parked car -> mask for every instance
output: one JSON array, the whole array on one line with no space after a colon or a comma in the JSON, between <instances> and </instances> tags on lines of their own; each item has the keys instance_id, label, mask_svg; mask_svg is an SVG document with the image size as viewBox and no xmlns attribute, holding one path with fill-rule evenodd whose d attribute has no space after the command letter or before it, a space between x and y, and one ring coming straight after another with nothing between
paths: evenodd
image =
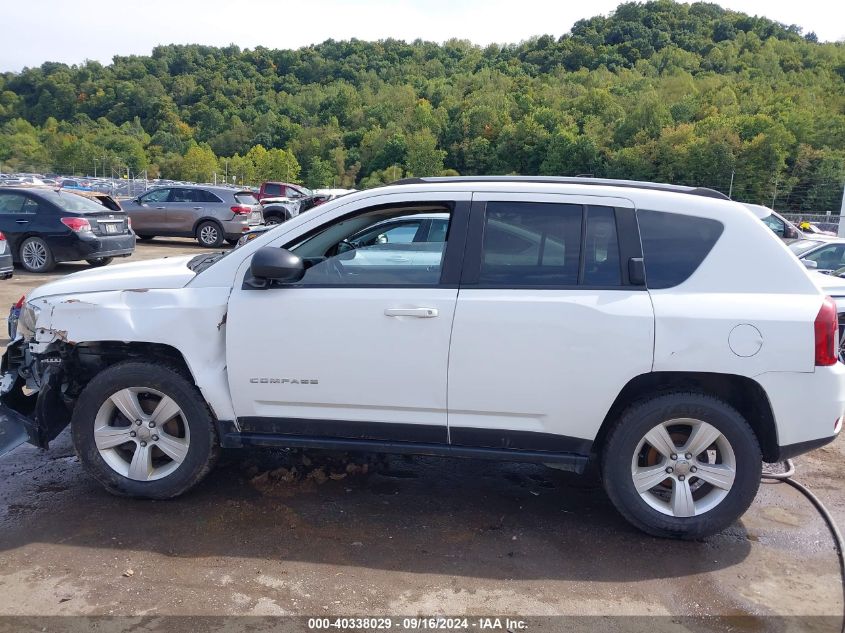
<instances>
[{"instance_id":1,"label":"parked car","mask_svg":"<svg viewBox=\"0 0 845 633\"><path fill-rule=\"evenodd\" d=\"M13 257L5 235L0 231L0 279L5 280L11 278L13 275Z\"/></svg>"},{"instance_id":2,"label":"parked car","mask_svg":"<svg viewBox=\"0 0 845 633\"><path fill-rule=\"evenodd\" d=\"M263 202L267 198L285 198L289 200L300 202L300 212L306 211L315 205L315 197L312 191L302 186L289 183L269 181L262 183L256 195L259 200Z\"/></svg>"},{"instance_id":3,"label":"parked car","mask_svg":"<svg viewBox=\"0 0 845 633\"><path fill-rule=\"evenodd\" d=\"M762 205L746 203L741 203L753 213L779 237L787 243L797 239L801 239L804 235L797 227L785 218L771 209Z\"/></svg>"},{"instance_id":4,"label":"parked car","mask_svg":"<svg viewBox=\"0 0 845 633\"><path fill-rule=\"evenodd\" d=\"M826 444L840 433L845 405L845 365L837 361L837 307L750 211L713 190L601 179L456 177L414 179L326 202L319 214L296 217L234 250L131 264L70 275L35 290L23 303L0 379L0 445L7 450L21 434L43 448L68 424L82 465L112 493L159 499L180 495L204 479L222 448L249 446L304 447L393 452L537 462L579 473L595 461L610 499L624 517L648 534L695 539L722 530L742 515L758 491L762 461L778 461ZM407 229L395 243L385 223L415 216L448 219L442 242L414 241ZM255 322L285 322L256 334Z\"/></svg>"},{"instance_id":5,"label":"parked car","mask_svg":"<svg viewBox=\"0 0 845 633\"><path fill-rule=\"evenodd\" d=\"M251 191L219 186L166 186L152 189L140 196L122 203L123 207L132 219L134 229L140 239L145 240L160 236L195 237L202 247L218 247L226 240L234 245L245 231L262 223L261 207Z\"/></svg>"},{"instance_id":6,"label":"parked car","mask_svg":"<svg viewBox=\"0 0 845 633\"><path fill-rule=\"evenodd\" d=\"M825 236L836 237L837 235L836 231L825 230L815 224L805 221L800 223L799 228L805 235L812 236L820 235Z\"/></svg>"},{"instance_id":7,"label":"parked car","mask_svg":"<svg viewBox=\"0 0 845 633\"><path fill-rule=\"evenodd\" d=\"M805 267L813 269L819 272L829 272L845 268L845 238L832 238L830 239L803 239L795 241L789 244L790 250L804 263Z\"/></svg>"},{"instance_id":8,"label":"parked car","mask_svg":"<svg viewBox=\"0 0 845 633\"><path fill-rule=\"evenodd\" d=\"M47 188L0 187L0 229L5 235L14 260L30 272L49 272L60 262L84 260L93 266L105 266L116 257L125 257L134 253L135 239L128 216L124 212L111 210L77 193L57 191Z\"/></svg>"},{"instance_id":9,"label":"parked car","mask_svg":"<svg viewBox=\"0 0 845 633\"><path fill-rule=\"evenodd\" d=\"M265 225L271 225L280 224L298 215L301 207L301 200L282 197L276 197L261 199L262 213Z\"/></svg>"}]
</instances>

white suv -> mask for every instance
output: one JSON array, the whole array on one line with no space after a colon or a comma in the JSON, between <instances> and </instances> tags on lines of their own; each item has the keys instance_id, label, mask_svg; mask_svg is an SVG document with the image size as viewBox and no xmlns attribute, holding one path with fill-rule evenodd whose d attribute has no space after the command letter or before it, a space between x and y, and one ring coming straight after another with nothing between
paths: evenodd
<instances>
[{"instance_id":1,"label":"white suv","mask_svg":"<svg viewBox=\"0 0 845 633\"><path fill-rule=\"evenodd\" d=\"M35 445L45 446L70 422L74 444L85 467L113 493L152 498L175 497L197 484L213 465L220 448L251 445L397 452L539 462L578 472L597 459L609 498L630 522L653 535L694 538L721 530L744 513L757 491L763 461L776 461L828 443L839 433L845 400L845 366L837 360L837 313L793 255L748 209L711 190L596 179L492 177L416 179L345 196L297 217L231 252L118 265L71 275L38 288L24 304L2 366L3 428L11 438L18 423ZM390 219L419 217L419 231L391 243L390 234L355 244L347 239ZM444 219L443 236L431 238L432 219Z\"/></svg>"}]
</instances>

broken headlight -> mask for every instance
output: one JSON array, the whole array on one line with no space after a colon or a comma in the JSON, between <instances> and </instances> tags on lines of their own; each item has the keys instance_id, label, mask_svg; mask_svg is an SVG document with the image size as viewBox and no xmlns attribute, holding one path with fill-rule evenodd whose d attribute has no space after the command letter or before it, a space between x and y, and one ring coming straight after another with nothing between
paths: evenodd
<instances>
[{"instance_id":1,"label":"broken headlight","mask_svg":"<svg viewBox=\"0 0 845 633\"><path fill-rule=\"evenodd\" d=\"M35 332L36 324L40 309L27 301L21 308L16 327L16 334L22 337L26 340L33 338Z\"/></svg>"}]
</instances>

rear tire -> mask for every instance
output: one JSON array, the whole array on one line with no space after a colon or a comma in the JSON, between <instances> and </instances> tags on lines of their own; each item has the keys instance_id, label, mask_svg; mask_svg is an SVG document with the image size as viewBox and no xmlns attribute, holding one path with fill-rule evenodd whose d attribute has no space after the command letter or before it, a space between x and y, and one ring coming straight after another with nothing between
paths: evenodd
<instances>
[{"instance_id":1,"label":"rear tire","mask_svg":"<svg viewBox=\"0 0 845 633\"><path fill-rule=\"evenodd\" d=\"M71 421L72 437L77 454L87 471L110 492L117 495L156 499L177 497L199 483L209 472L219 456L219 445L213 419L205 402L196 387L176 370L158 363L128 361L111 366L99 373L84 389L77 402Z\"/></svg>"},{"instance_id":2,"label":"rear tire","mask_svg":"<svg viewBox=\"0 0 845 633\"><path fill-rule=\"evenodd\" d=\"M86 261L90 266L95 267L100 267L105 266L109 264L113 261L114 257L104 257L100 258L87 259Z\"/></svg>"},{"instance_id":3,"label":"rear tire","mask_svg":"<svg viewBox=\"0 0 845 633\"><path fill-rule=\"evenodd\" d=\"M237 245L238 242L240 238L226 238L226 242L231 245L233 246Z\"/></svg>"},{"instance_id":4,"label":"rear tire","mask_svg":"<svg viewBox=\"0 0 845 633\"><path fill-rule=\"evenodd\" d=\"M20 263L27 271L35 273L44 273L52 271L55 267L56 263L55 259L50 248L42 238L38 237L31 237L24 240L21 244L19 254Z\"/></svg>"},{"instance_id":5,"label":"rear tire","mask_svg":"<svg viewBox=\"0 0 845 633\"><path fill-rule=\"evenodd\" d=\"M137 239L144 241L149 241L154 239L158 236L152 235L140 235L136 234Z\"/></svg>"},{"instance_id":6,"label":"rear tire","mask_svg":"<svg viewBox=\"0 0 845 633\"><path fill-rule=\"evenodd\" d=\"M639 529L655 536L686 539L697 539L720 532L740 518L753 501L760 483L762 459L758 441L747 421L731 406L715 397L694 393L671 393L638 402L626 410L609 434L602 454L602 476L608 496L622 516Z\"/></svg>"},{"instance_id":7,"label":"rear tire","mask_svg":"<svg viewBox=\"0 0 845 633\"><path fill-rule=\"evenodd\" d=\"M196 238L200 245L206 247L215 248L221 246L224 240L224 235L222 229L216 222L210 221L204 221L197 226L196 233Z\"/></svg>"},{"instance_id":8,"label":"rear tire","mask_svg":"<svg viewBox=\"0 0 845 633\"><path fill-rule=\"evenodd\" d=\"M265 217L264 224L267 226L271 226L280 224L284 223L287 219L286 217L281 217L276 215L272 215L274 216Z\"/></svg>"}]
</instances>

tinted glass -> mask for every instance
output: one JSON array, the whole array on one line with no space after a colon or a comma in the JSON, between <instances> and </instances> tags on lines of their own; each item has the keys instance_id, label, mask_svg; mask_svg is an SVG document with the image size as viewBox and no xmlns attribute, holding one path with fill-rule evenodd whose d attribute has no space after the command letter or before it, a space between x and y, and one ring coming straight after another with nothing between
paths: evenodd
<instances>
[{"instance_id":1,"label":"tinted glass","mask_svg":"<svg viewBox=\"0 0 845 633\"><path fill-rule=\"evenodd\" d=\"M206 190L200 189L194 189L193 192L194 197L194 201L199 202L214 203L218 203L223 202L218 196L211 192Z\"/></svg>"},{"instance_id":2,"label":"tinted glass","mask_svg":"<svg viewBox=\"0 0 845 633\"><path fill-rule=\"evenodd\" d=\"M27 199L25 195L14 193L0 193L0 213L5 214L12 214L23 213L23 207Z\"/></svg>"},{"instance_id":3,"label":"tinted glass","mask_svg":"<svg viewBox=\"0 0 845 633\"><path fill-rule=\"evenodd\" d=\"M278 184L273 184L267 183L269 184L265 184L264 190L264 194L268 196L281 196L282 192L282 187Z\"/></svg>"},{"instance_id":4,"label":"tinted glass","mask_svg":"<svg viewBox=\"0 0 845 633\"><path fill-rule=\"evenodd\" d=\"M172 189L168 201L176 203L193 202L195 201L195 197L194 193L196 190L181 188L176 188Z\"/></svg>"},{"instance_id":5,"label":"tinted glass","mask_svg":"<svg viewBox=\"0 0 845 633\"><path fill-rule=\"evenodd\" d=\"M520 202L491 202L487 204L482 251L482 258L479 284L504 286L569 285L577 284L580 252L582 213L582 207L578 205Z\"/></svg>"},{"instance_id":6,"label":"tinted glass","mask_svg":"<svg viewBox=\"0 0 845 633\"><path fill-rule=\"evenodd\" d=\"M248 192L240 192L233 195L235 199L239 204L246 205L253 205L258 204L258 200L252 193Z\"/></svg>"},{"instance_id":7,"label":"tinted glass","mask_svg":"<svg viewBox=\"0 0 845 633\"><path fill-rule=\"evenodd\" d=\"M723 225L715 220L671 213L642 210L637 212L646 271L647 287L656 289L673 287L687 280L696 270L713 247L723 231Z\"/></svg>"},{"instance_id":8,"label":"tinted glass","mask_svg":"<svg viewBox=\"0 0 845 633\"><path fill-rule=\"evenodd\" d=\"M586 285L601 286L613 286L622 284L617 234L614 209L610 207L588 206L584 250L584 271L582 283Z\"/></svg>"},{"instance_id":9,"label":"tinted glass","mask_svg":"<svg viewBox=\"0 0 845 633\"><path fill-rule=\"evenodd\" d=\"M448 220L435 219L431 221L431 224L428 237L426 241L431 242L445 242L448 230Z\"/></svg>"},{"instance_id":10,"label":"tinted glass","mask_svg":"<svg viewBox=\"0 0 845 633\"><path fill-rule=\"evenodd\" d=\"M37 198L43 199L49 201L63 210L78 213L95 213L102 212L106 210L99 202L77 194L69 192L53 191L39 191Z\"/></svg>"}]
</instances>

